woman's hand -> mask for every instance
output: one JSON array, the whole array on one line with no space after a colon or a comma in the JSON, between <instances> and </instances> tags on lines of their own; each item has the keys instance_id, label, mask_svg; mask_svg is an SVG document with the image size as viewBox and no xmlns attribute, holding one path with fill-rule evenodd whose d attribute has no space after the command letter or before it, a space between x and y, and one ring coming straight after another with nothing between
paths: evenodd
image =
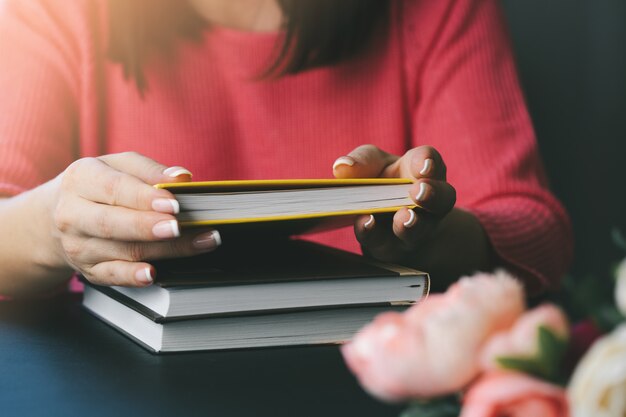
<instances>
[{"instance_id":1,"label":"woman's hand","mask_svg":"<svg viewBox=\"0 0 626 417\"><path fill-rule=\"evenodd\" d=\"M334 174L337 178L390 177L410 178L415 182L410 190L410 196L419 207L412 210L405 208L399 210L392 217L381 215L362 216L355 221L355 234L365 253L377 259L392 262L403 262L415 259L415 255L432 236L438 225L452 210L456 201L456 191L446 180L446 166L440 154L433 147L423 146L412 149L400 157L389 154L372 145L363 145L336 160L333 166Z\"/></svg>"},{"instance_id":2,"label":"woman's hand","mask_svg":"<svg viewBox=\"0 0 626 417\"><path fill-rule=\"evenodd\" d=\"M156 183L189 181L192 173L181 167L167 167L136 153L123 153L94 158L84 158L73 163L54 181L54 196L51 208L52 235L55 241L58 258L65 262L81 273L92 283L103 285L144 286L151 284L155 277L154 267L143 261L169 257L188 256L215 249L221 242L218 231L207 231L182 235L174 215L179 212L179 205L169 191L152 187Z\"/></svg>"}]
</instances>

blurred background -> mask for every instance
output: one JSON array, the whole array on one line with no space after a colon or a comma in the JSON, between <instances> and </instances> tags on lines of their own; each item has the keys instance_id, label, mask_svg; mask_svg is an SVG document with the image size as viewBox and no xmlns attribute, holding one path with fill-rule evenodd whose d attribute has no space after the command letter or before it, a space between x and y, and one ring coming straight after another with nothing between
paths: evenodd
<instances>
[{"instance_id":1,"label":"blurred background","mask_svg":"<svg viewBox=\"0 0 626 417\"><path fill-rule=\"evenodd\" d=\"M507 15L517 57L519 71L553 190L567 208L572 218L576 240L575 259L571 271L576 278L588 275L609 276L611 264L624 257L624 251L616 246L611 239L611 230L618 227L626 235L626 0L504 0L503 4Z\"/></svg>"}]
</instances>

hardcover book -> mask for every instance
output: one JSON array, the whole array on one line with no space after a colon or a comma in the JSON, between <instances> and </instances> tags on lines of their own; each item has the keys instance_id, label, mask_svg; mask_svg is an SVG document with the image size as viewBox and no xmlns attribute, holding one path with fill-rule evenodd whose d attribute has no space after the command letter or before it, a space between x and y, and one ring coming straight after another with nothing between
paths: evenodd
<instances>
[{"instance_id":1,"label":"hardcover book","mask_svg":"<svg viewBox=\"0 0 626 417\"><path fill-rule=\"evenodd\" d=\"M367 178L369 179L329 179L222 181L159 184L155 187L166 189L175 194L180 206L180 213L177 217L182 226L204 226L229 225L271 222L288 222L298 224L302 230L323 223L328 227L335 227L338 223L347 224L355 215L393 212L402 207L416 207L409 195L409 190L412 182L408 179ZM335 222L321 222L319 220L333 218Z\"/></svg>"},{"instance_id":2,"label":"hardcover book","mask_svg":"<svg viewBox=\"0 0 626 417\"><path fill-rule=\"evenodd\" d=\"M244 248L225 245L215 252L195 257L169 260L154 263L157 273L156 284L145 288L115 287L99 287L98 290L136 310L158 322L190 317L275 312L283 310L325 308L366 305L386 306L412 303L428 294L429 279L427 274L410 268L374 261L365 257L314 243L300 240L288 240L270 245Z\"/></svg>"},{"instance_id":3,"label":"hardcover book","mask_svg":"<svg viewBox=\"0 0 626 417\"><path fill-rule=\"evenodd\" d=\"M348 308L294 311L272 314L261 314L245 316L218 317L158 323L92 287L85 287L83 305L95 315L150 351L156 353L243 348L320 344L339 344L348 341L363 326L380 313L391 310L401 311L403 307L372 307L368 306Z\"/></svg>"}]
</instances>

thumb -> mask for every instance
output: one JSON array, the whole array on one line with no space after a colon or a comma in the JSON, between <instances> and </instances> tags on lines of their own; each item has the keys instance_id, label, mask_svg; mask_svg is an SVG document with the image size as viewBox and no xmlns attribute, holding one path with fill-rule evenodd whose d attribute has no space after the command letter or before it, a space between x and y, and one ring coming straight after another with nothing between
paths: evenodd
<instances>
[{"instance_id":1,"label":"thumb","mask_svg":"<svg viewBox=\"0 0 626 417\"><path fill-rule=\"evenodd\" d=\"M395 162L399 157L388 153L373 145L368 144L357 147L347 155L338 158L333 165L333 173L336 178L372 178L379 177L385 172L387 167Z\"/></svg>"},{"instance_id":2,"label":"thumb","mask_svg":"<svg viewBox=\"0 0 626 417\"><path fill-rule=\"evenodd\" d=\"M180 166L168 167L136 152L124 152L124 153L105 155L98 158L114 169L126 173L135 177L150 185L154 185L160 183L183 182L190 181L192 175L190 171Z\"/></svg>"}]
</instances>

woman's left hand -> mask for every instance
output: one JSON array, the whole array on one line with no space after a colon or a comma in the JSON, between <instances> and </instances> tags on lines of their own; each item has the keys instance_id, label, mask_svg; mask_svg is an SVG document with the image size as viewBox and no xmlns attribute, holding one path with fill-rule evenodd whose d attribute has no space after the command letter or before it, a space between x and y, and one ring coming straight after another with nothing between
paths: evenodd
<instances>
[{"instance_id":1,"label":"woman's left hand","mask_svg":"<svg viewBox=\"0 0 626 417\"><path fill-rule=\"evenodd\" d=\"M456 191L446 180L446 166L440 154L431 146L422 146L411 149L401 157L387 153L372 145L362 145L348 154L337 159L332 167L336 178L371 178L376 177L412 179L414 183L409 192L418 207L412 210L405 208L398 210L392 217L383 215L370 215L360 216L354 224L355 234L365 253L379 260L391 262L401 262L413 256L429 239L439 223L454 207L456 200Z\"/></svg>"}]
</instances>

